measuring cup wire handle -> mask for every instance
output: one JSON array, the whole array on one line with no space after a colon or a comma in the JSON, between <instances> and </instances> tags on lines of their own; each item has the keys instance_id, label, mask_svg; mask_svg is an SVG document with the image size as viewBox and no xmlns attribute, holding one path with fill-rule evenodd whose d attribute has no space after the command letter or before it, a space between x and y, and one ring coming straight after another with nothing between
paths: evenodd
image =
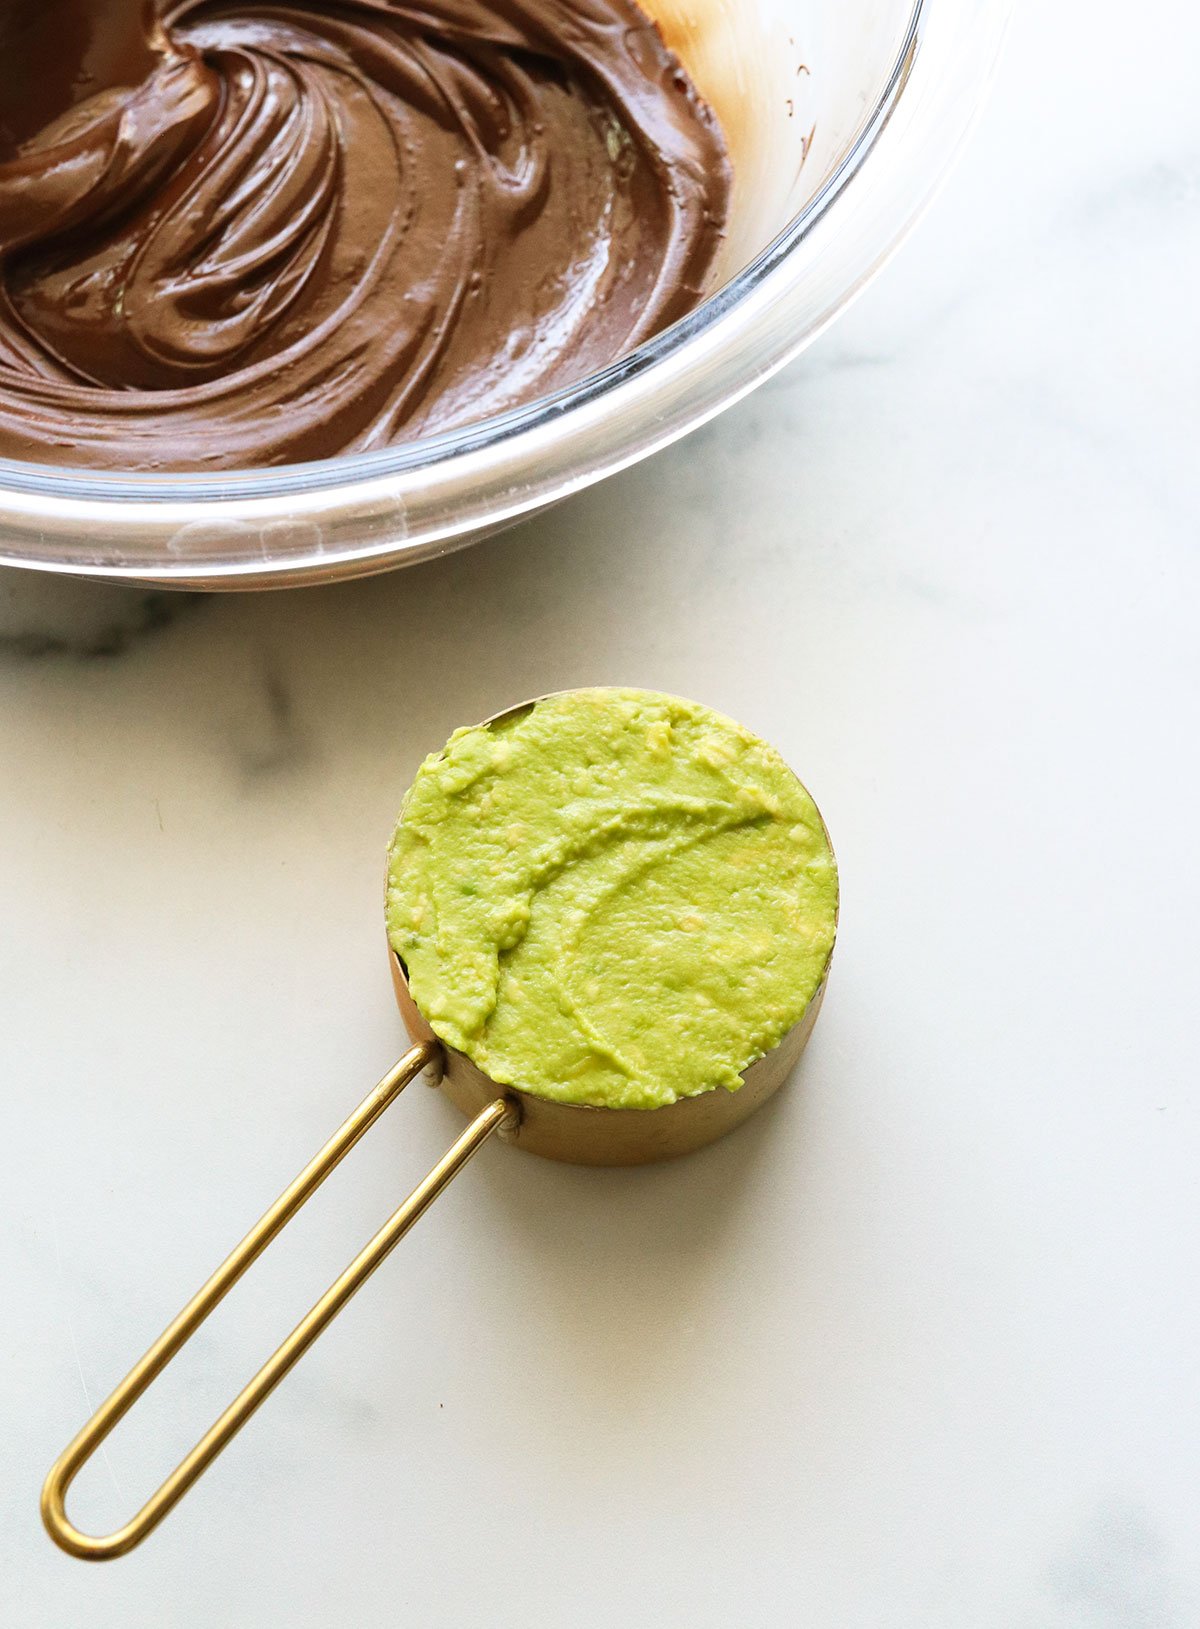
<instances>
[{"instance_id":1,"label":"measuring cup wire handle","mask_svg":"<svg viewBox=\"0 0 1200 1629\"><path fill-rule=\"evenodd\" d=\"M54 1463L44 1483L41 1498L42 1520L52 1540L68 1553L89 1560L111 1559L129 1552L158 1525L406 1233L495 1130L515 1120L518 1111L512 1101L500 1097L486 1106L411 1194L338 1277L134 1517L117 1531L103 1537L84 1534L66 1516L65 1496L79 1470L256 1259L414 1077L440 1057L439 1045L431 1041L415 1045L367 1096L235 1248L122 1381Z\"/></svg>"}]
</instances>

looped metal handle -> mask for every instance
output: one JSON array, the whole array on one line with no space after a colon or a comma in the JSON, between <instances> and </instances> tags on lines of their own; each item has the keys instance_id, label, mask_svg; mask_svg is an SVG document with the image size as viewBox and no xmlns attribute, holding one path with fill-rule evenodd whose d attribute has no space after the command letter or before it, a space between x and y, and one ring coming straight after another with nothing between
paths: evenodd
<instances>
[{"instance_id":1,"label":"looped metal handle","mask_svg":"<svg viewBox=\"0 0 1200 1629\"><path fill-rule=\"evenodd\" d=\"M66 1516L65 1496L78 1471L268 1245L414 1077L441 1057L435 1041L415 1045L370 1093L260 1219L111 1394L55 1462L42 1488L41 1515L50 1537L66 1552L87 1560L111 1559L131 1551L160 1523L450 1181L456 1176L492 1133L518 1117L515 1103L501 1096L486 1106L424 1179L339 1276L134 1517L117 1531L103 1537L84 1534Z\"/></svg>"}]
</instances>

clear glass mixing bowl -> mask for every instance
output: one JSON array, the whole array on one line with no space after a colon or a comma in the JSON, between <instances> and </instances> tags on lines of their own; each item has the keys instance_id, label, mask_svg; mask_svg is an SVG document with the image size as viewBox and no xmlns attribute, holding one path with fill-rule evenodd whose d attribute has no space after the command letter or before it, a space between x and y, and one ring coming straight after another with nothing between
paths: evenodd
<instances>
[{"instance_id":1,"label":"clear glass mixing bowl","mask_svg":"<svg viewBox=\"0 0 1200 1629\"><path fill-rule=\"evenodd\" d=\"M382 570L462 546L646 456L727 407L808 345L858 293L920 215L970 125L997 57L1012 0L653 0L647 5L719 116L736 165L730 235L709 296L693 312L628 357L522 409L439 437L320 463L214 475L122 476L0 460L0 562L45 570L210 589L296 584Z\"/></svg>"}]
</instances>

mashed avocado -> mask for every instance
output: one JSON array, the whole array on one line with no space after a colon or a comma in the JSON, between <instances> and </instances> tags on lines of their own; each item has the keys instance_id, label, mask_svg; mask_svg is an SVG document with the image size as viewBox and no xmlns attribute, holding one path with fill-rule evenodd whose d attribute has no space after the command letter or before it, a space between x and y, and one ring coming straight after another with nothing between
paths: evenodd
<instances>
[{"instance_id":1,"label":"mashed avocado","mask_svg":"<svg viewBox=\"0 0 1200 1629\"><path fill-rule=\"evenodd\" d=\"M462 729L422 765L404 803L389 853L387 919L390 942L405 964L415 1002L441 1040L470 1057L490 1078L561 1102L650 1110L720 1086L735 1091L748 1064L771 1049L801 1017L823 978L834 940L838 892L834 858L817 807L775 751L740 726L692 702L639 690L590 689L556 695L494 725Z\"/></svg>"}]
</instances>

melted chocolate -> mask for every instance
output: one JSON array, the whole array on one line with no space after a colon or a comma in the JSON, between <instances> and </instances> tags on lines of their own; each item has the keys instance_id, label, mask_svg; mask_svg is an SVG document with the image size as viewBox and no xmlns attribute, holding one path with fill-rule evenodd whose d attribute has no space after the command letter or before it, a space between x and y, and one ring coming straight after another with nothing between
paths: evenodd
<instances>
[{"instance_id":1,"label":"melted chocolate","mask_svg":"<svg viewBox=\"0 0 1200 1629\"><path fill-rule=\"evenodd\" d=\"M697 303L723 229L730 182L724 147L714 121L651 23L630 0L184 0L157 17L141 0L5 0L0 51L0 456L131 471L234 468L323 458L446 430L511 408L607 364Z\"/></svg>"}]
</instances>

